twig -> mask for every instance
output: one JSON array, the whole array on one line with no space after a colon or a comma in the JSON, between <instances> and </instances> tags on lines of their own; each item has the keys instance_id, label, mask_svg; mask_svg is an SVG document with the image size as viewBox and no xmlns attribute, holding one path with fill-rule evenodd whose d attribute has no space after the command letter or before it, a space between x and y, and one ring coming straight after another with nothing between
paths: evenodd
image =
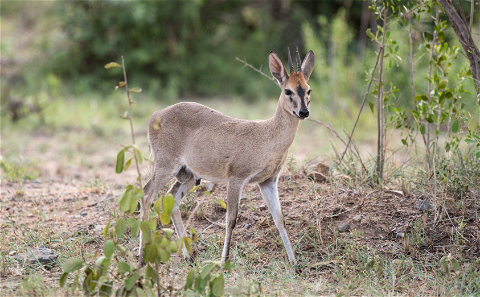
<instances>
[{"instance_id":1,"label":"twig","mask_svg":"<svg viewBox=\"0 0 480 297\"><path fill-rule=\"evenodd\" d=\"M260 70L256 68L250 64L245 61L247 60L242 60L237 57L235 59L240 62L244 63L244 67L247 66L251 68L255 71L261 74L267 78L272 81L276 84L279 85L275 79L274 78L267 75Z\"/></svg>"},{"instance_id":2,"label":"twig","mask_svg":"<svg viewBox=\"0 0 480 297\"><path fill-rule=\"evenodd\" d=\"M345 155L345 154L349 147L351 142L351 139L355 130L365 103L368 96L371 85L374 79L374 77L379 60L380 56L380 51L377 56L377 59L373 70L372 73L369 84L366 91L362 104L353 128L351 133L349 137L349 139L345 149L339 161L339 163L341 163Z\"/></svg>"}]
</instances>

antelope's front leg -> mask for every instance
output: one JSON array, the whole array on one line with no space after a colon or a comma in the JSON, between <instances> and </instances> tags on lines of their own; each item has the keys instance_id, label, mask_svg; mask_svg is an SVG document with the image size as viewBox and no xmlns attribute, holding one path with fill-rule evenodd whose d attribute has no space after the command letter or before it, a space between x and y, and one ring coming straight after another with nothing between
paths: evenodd
<instances>
[{"instance_id":1,"label":"antelope's front leg","mask_svg":"<svg viewBox=\"0 0 480 297\"><path fill-rule=\"evenodd\" d=\"M269 208L273 218L284 244L291 265L295 265L296 260L289 238L285 228L284 222L284 218L282 213L278 195L277 179L278 175L276 177L259 184L260 189L263 197L266 203Z\"/></svg>"}]
</instances>

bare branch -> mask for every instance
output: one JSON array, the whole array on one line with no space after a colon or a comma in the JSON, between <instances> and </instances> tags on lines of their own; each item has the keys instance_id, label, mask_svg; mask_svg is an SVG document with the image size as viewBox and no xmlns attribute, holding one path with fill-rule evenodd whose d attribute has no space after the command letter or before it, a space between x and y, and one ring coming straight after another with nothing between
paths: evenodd
<instances>
[{"instance_id":1,"label":"bare branch","mask_svg":"<svg viewBox=\"0 0 480 297\"><path fill-rule=\"evenodd\" d=\"M242 60L237 57L235 59L240 62L244 63L244 67L246 66L251 68L257 72L261 74L278 85L277 81L274 78L267 75L260 70L256 68L252 65L246 62L246 60Z\"/></svg>"}]
</instances>

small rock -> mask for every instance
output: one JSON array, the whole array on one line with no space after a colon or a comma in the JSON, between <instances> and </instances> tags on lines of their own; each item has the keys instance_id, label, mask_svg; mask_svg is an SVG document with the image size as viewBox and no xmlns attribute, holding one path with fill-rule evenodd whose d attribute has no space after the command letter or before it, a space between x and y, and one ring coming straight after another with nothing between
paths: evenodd
<instances>
[{"instance_id":1,"label":"small rock","mask_svg":"<svg viewBox=\"0 0 480 297\"><path fill-rule=\"evenodd\" d=\"M266 210L267 206L266 208L266 205L260 205L259 208L259 210Z\"/></svg>"},{"instance_id":2,"label":"small rock","mask_svg":"<svg viewBox=\"0 0 480 297\"><path fill-rule=\"evenodd\" d=\"M246 224L245 227L247 229L251 228L254 223L248 223L250 224Z\"/></svg>"},{"instance_id":3,"label":"small rock","mask_svg":"<svg viewBox=\"0 0 480 297\"><path fill-rule=\"evenodd\" d=\"M68 197L63 199L65 203L66 202L71 202L75 200L75 197Z\"/></svg>"},{"instance_id":4,"label":"small rock","mask_svg":"<svg viewBox=\"0 0 480 297\"><path fill-rule=\"evenodd\" d=\"M327 181L327 176L322 173L315 171L310 171L307 176L311 179L315 181L316 182L323 182Z\"/></svg>"},{"instance_id":5,"label":"small rock","mask_svg":"<svg viewBox=\"0 0 480 297\"><path fill-rule=\"evenodd\" d=\"M42 182L36 179L34 180L32 180L31 183L35 184L39 184Z\"/></svg>"},{"instance_id":6,"label":"small rock","mask_svg":"<svg viewBox=\"0 0 480 297\"><path fill-rule=\"evenodd\" d=\"M39 262L41 264L45 266L52 266L56 261L58 257L53 250L49 249L42 245L39 247L34 249L29 252L18 254L18 255L14 257L17 261L24 262L27 264L34 264Z\"/></svg>"},{"instance_id":7,"label":"small rock","mask_svg":"<svg viewBox=\"0 0 480 297\"><path fill-rule=\"evenodd\" d=\"M87 205L87 207L92 207L97 206L97 205L96 201L95 203Z\"/></svg>"},{"instance_id":8,"label":"small rock","mask_svg":"<svg viewBox=\"0 0 480 297\"><path fill-rule=\"evenodd\" d=\"M206 183L206 185L207 191L212 192L214 188L215 184L214 184L210 182Z\"/></svg>"},{"instance_id":9,"label":"small rock","mask_svg":"<svg viewBox=\"0 0 480 297\"><path fill-rule=\"evenodd\" d=\"M248 198L247 197L241 196L240 200L244 200Z\"/></svg>"},{"instance_id":10,"label":"small rock","mask_svg":"<svg viewBox=\"0 0 480 297\"><path fill-rule=\"evenodd\" d=\"M357 215L353 217L352 220L354 222L360 222L362 219L362 215Z\"/></svg>"},{"instance_id":11,"label":"small rock","mask_svg":"<svg viewBox=\"0 0 480 297\"><path fill-rule=\"evenodd\" d=\"M79 214L82 216L86 216L87 215L87 211L83 210L85 211L83 211Z\"/></svg>"},{"instance_id":12,"label":"small rock","mask_svg":"<svg viewBox=\"0 0 480 297\"><path fill-rule=\"evenodd\" d=\"M344 223L342 224L338 227L338 231L340 232L344 232L348 230L346 229L349 229L350 225L348 223Z\"/></svg>"},{"instance_id":13,"label":"small rock","mask_svg":"<svg viewBox=\"0 0 480 297\"><path fill-rule=\"evenodd\" d=\"M328 175L329 170L329 166L323 163L320 162L312 166L312 170L319 172L325 175Z\"/></svg>"},{"instance_id":14,"label":"small rock","mask_svg":"<svg viewBox=\"0 0 480 297\"><path fill-rule=\"evenodd\" d=\"M417 209L423 211L425 211L431 208L432 206L430 202L426 201L420 200L416 206Z\"/></svg>"},{"instance_id":15,"label":"small rock","mask_svg":"<svg viewBox=\"0 0 480 297\"><path fill-rule=\"evenodd\" d=\"M404 238L405 234L404 232L398 232L396 233L398 237L403 238Z\"/></svg>"}]
</instances>

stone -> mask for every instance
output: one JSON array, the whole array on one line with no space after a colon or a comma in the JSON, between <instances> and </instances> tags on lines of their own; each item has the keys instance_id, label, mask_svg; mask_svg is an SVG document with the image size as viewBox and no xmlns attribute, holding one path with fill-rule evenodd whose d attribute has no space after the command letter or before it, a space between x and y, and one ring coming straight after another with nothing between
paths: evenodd
<instances>
[{"instance_id":1,"label":"stone","mask_svg":"<svg viewBox=\"0 0 480 297\"><path fill-rule=\"evenodd\" d=\"M266 210L267 206L266 208L266 205L260 205L259 208L259 210Z\"/></svg>"},{"instance_id":2,"label":"stone","mask_svg":"<svg viewBox=\"0 0 480 297\"><path fill-rule=\"evenodd\" d=\"M352 220L354 222L360 222L362 219L362 215L357 215L353 217Z\"/></svg>"},{"instance_id":3,"label":"stone","mask_svg":"<svg viewBox=\"0 0 480 297\"><path fill-rule=\"evenodd\" d=\"M327 181L327 176L322 173L315 171L310 171L307 176L311 179L315 181L315 182L319 182L319 183Z\"/></svg>"},{"instance_id":4,"label":"stone","mask_svg":"<svg viewBox=\"0 0 480 297\"><path fill-rule=\"evenodd\" d=\"M212 192L214 188L215 184L214 184L210 182L207 182L209 183L205 183L207 184L205 185L207 189L207 191Z\"/></svg>"},{"instance_id":5,"label":"stone","mask_svg":"<svg viewBox=\"0 0 480 297\"><path fill-rule=\"evenodd\" d=\"M31 183L35 184L39 184L42 182L36 179L34 180L32 180Z\"/></svg>"},{"instance_id":6,"label":"stone","mask_svg":"<svg viewBox=\"0 0 480 297\"><path fill-rule=\"evenodd\" d=\"M423 211L425 211L431 208L432 206L430 202L426 201L420 200L416 206L417 209Z\"/></svg>"},{"instance_id":7,"label":"stone","mask_svg":"<svg viewBox=\"0 0 480 297\"><path fill-rule=\"evenodd\" d=\"M39 247L34 249L29 252L21 253L14 257L18 261L23 263L30 264L28 265L39 263L45 266L52 266L55 264L58 257L54 251L45 247L43 244Z\"/></svg>"},{"instance_id":8,"label":"stone","mask_svg":"<svg viewBox=\"0 0 480 297\"><path fill-rule=\"evenodd\" d=\"M82 216L86 216L87 215L87 211L83 210L85 211L83 211L79 214Z\"/></svg>"},{"instance_id":9,"label":"stone","mask_svg":"<svg viewBox=\"0 0 480 297\"><path fill-rule=\"evenodd\" d=\"M338 228L339 233L340 232L344 232L348 230L346 229L349 229L350 226L349 223L345 223L341 224Z\"/></svg>"}]
</instances>

